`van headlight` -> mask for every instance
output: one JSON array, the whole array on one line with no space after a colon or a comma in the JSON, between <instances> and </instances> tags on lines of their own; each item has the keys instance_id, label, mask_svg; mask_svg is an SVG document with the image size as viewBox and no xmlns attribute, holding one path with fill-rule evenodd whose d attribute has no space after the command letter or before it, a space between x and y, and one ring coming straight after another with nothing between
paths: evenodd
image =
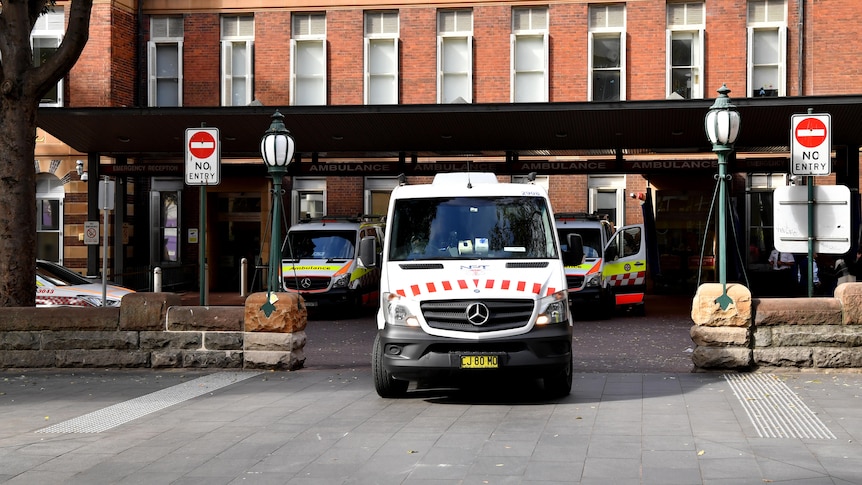
<instances>
[{"instance_id":1,"label":"van headlight","mask_svg":"<svg viewBox=\"0 0 862 485\"><path fill-rule=\"evenodd\" d=\"M567 291L561 291L543 298L539 300L539 314L537 318L536 325L542 325L564 323L569 322L569 308Z\"/></svg>"},{"instance_id":2,"label":"van headlight","mask_svg":"<svg viewBox=\"0 0 862 485\"><path fill-rule=\"evenodd\" d=\"M599 287L601 284L601 273L594 273L586 276L585 287Z\"/></svg>"},{"instance_id":3,"label":"van headlight","mask_svg":"<svg viewBox=\"0 0 862 485\"><path fill-rule=\"evenodd\" d=\"M332 288L347 288L350 281L350 273L346 273L337 277L333 279Z\"/></svg>"},{"instance_id":4,"label":"van headlight","mask_svg":"<svg viewBox=\"0 0 862 485\"><path fill-rule=\"evenodd\" d=\"M413 312L407 304L407 300L396 293L383 292L384 312L386 323L401 326L419 326L419 322L418 318Z\"/></svg>"}]
</instances>

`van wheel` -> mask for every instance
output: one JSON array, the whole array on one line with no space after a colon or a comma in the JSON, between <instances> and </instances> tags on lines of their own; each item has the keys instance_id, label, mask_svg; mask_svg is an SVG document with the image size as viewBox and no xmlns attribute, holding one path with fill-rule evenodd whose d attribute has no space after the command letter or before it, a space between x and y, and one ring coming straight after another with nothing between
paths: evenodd
<instances>
[{"instance_id":1,"label":"van wheel","mask_svg":"<svg viewBox=\"0 0 862 485\"><path fill-rule=\"evenodd\" d=\"M567 365L556 373L544 377L543 382L545 394L549 397L563 397L571 394L573 366L571 359L570 359Z\"/></svg>"},{"instance_id":2,"label":"van wheel","mask_svg":"<svg viewBox=\"0 0 862 485\"><path fill-rule=\"evenodd\" d=\"M409 381L394 379L385 369L383 365L383 351L382 344L378 334L375 338L372 356L372 371L375 389L380 397L389 398L395 398L404 396L409 385Z\"/></svg>"}]
</instances>

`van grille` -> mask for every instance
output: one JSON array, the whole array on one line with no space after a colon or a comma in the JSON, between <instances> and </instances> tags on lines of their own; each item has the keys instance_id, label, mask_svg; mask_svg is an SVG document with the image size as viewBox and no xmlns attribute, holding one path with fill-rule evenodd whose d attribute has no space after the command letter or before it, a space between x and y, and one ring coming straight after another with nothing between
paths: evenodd
<instances>
[{"instance_id":1,"label":"van grille","mask_svg":"<svg viewBox=\"0 0 862 485\"><path fill-rule=\"evenodd\" d=\"M583 285L584 281L584 275L577 275L575 276L568 276L566 277L568 288L579 288Z\"/></svg>"},{"instance_id":2,"label":"van grille","mask_svg":"<svg viewBox=\"0 0 862 485\"><path fill-rule=\"evenodd\" d=\"M436 329L477 333L520 328L528 324L534 308L534 302L530 300L480 300L428 301L421 303L421 311L428 325ZM471 324L467 319L467 309L471 304L480 302L484 303L488 308L490 312L488 321L483 325L479 326Z\"/></svg>"},{"instance_id":3,"label":"van grille","mask_svg":"<svg viewBox=\"0 0 862 485\"><path fill-rule=\"evenodd\" d=\"M331 277L299 277L295 278L289 276L284 278L284 288L290 290L303 291L326 289L330 285ZM305 279L307 281L307 285L303 285Z\"/></svg>"}]
</instances>

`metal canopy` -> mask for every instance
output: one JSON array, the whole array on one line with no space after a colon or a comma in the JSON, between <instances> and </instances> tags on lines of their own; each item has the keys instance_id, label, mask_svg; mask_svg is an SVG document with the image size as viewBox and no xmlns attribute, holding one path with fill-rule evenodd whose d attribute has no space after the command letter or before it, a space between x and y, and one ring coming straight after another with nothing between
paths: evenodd
<instances>
[{"instance_id":1,"label":"metal canopy","mask_svg":"<svg viewBox=\"0 0 862 485\"><path fill-rule=\"evenodd\" d=\"M185 129L204 126L220 128L222 158L259 157L259 142L277 108L284 116L286 125L296 141L297 154L357 159L403 155L425 157L496 157L513 153L523 156L591 155L600 153L707 152L711 150L702 124L713 99L614 102L397 105L194 107L172 108L39 108L38 126L79 152L144 159L182 157ZM854 149L862 145L862 96L813 96L770 98L730 98L741 114L741 133L736 143L737 152L789 151L791 115L808 112L832 114L832 146Z\"/></svg>"}]
</instances>

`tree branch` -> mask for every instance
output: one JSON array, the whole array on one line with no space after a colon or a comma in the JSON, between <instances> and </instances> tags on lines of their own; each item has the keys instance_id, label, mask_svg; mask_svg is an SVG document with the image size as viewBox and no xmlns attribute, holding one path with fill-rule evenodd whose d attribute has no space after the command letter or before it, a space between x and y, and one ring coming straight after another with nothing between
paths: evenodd
<instances>
[{"instance_id":1,"label":"tree branch","mask_svg":"<svg viewBox=\"0 0 862 485\"><path fill-rule=\"evenodd\" d=\"M71 5L68 25L62 41L57 51L40 66L29 70L25 75L25 89L29 88L38 99L60 81L65 74L74 66L88 41L89 35L90 16L94 0L72 0ZM47 0L40 0L32 3L41 3L43 9Z\"/></svg>"}]
</instances>

